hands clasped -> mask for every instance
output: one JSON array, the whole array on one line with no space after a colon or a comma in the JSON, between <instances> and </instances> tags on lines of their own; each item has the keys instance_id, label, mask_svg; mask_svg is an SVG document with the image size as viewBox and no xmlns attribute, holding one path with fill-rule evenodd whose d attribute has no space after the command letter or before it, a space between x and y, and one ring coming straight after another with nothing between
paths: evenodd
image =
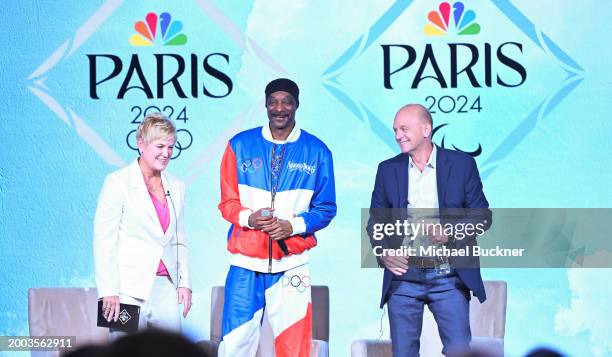
<instances>
[{"instance_id":1,"label":"hands clasped","mask_svg":"<svg viewBox=\"0 0 612 357\"><path fill-rule=\"evenodd\" d=\"M252 213L249 217L249 225L255 229L268 233L272 239L277 240L288 238L293 233L293 228L290 222L286 220L277 218L274 214L274 209L270 208L262 208Z\"/></svg>"}]
</instances>

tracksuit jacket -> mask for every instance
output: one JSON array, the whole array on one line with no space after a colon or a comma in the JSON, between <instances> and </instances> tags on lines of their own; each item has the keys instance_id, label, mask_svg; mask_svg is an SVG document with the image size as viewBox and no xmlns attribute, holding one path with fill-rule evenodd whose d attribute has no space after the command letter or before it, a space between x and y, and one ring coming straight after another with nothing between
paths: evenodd
<instances>
[{"instance_id":1,"label":"tracksuit jacket","mask_svg":"<svg viewBox=\"0 0 612 357\"><path fill-rule=\"evenodd\" d=\"M275 141L272 136L269 127L265 125L239 133L230 140L226 148L221 165L221 202L218 206L224 218L231 223L228 235L227 249L232 255L231 264L255 271L270 273L282 272L309 262L309 250L317 244L314 233L328 225L336 213L335 191L332 156L330 151L323 142L313 135L295 126L286 141ZM290 221L293 228L293 234L284 240L289 254L284 253L278 243L270 240L268 234L248 226L248 217L254 211L271 205L273 182L271 175L272 152L277 156L282 155L282 164L278 180L274 202L275 216Z\"/></svg>"}]
</instances>

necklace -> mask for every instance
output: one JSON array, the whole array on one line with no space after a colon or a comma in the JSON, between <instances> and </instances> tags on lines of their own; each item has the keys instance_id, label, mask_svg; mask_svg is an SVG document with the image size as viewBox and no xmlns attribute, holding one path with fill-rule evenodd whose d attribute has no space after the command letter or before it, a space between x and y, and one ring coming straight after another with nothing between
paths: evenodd
<instances>
[{"instance_id":1,"label":"necklace","mask_svg":"<svg viewBox=\"0 0 612 357\"><path fill-rule=\"evenodd\" d=\"M273 144L271 156L272 156L271 162L270 175L271 197L271 208L275 208L274 207L275 198L280 180L281 169L282 167L287 143L278 145L283 145L283 147L280 155L276 155L276 145L278 144Z\"/></svg>"}]
</instances>

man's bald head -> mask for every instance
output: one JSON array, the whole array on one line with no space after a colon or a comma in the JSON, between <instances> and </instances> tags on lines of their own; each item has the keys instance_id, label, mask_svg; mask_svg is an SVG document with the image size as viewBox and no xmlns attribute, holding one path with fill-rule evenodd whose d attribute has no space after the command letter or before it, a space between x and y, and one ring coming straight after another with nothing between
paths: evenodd
<instances>
[{"instance_id":1,"label":"man's bald head","mask_svg":"<svg viewBox=\"0 0 612 357\"><path fill-rule=\"evenodd\" d=\"M409 113L415 114L420 118L426 122L433 128L433 119L430 113L423 105L419 104L408 104L399 109L399 110L396 115L396 117L401 114L399 113L406 112L411 112Z\"/></svg>"},{"instance_id":2,"label":"man's bald head","mask_svg":"<svg viewBox=\"0 0 612 357\"><path fill-rule=\"evenodd\" d=\"M431 115L424 106L417 104L409 104L402 107L397 113L394 120L393 127L395 135L395 139L399 146L402 152L412 155L419 152L431 148L432 129L433 124Z\"/></svg>"}]
</instances>

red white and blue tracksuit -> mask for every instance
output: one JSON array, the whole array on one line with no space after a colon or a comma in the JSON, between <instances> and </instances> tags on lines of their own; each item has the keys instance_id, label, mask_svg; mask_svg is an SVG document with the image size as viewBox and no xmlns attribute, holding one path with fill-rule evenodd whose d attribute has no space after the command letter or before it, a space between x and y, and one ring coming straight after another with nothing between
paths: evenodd
<instances>
[{"instance_id":1,"label":"red white and blue tracksuit","mask_svg":"<svg viewBox=\"0 0 612 357\"><path fill-rule=\"evenodd\" d=\"M310 277L308 267L310 249L317 245L314 233L328 225L336 213L335 193L332 154L324 143L313 135L295 126L285 142L274 141L268 125L240 132L230 140L223 156L221 167L221 200L219 208L224 218L232 223L228 235L228 250L231 254L231 266L226 280L220 356L255 356L258 346L260 328L265 307L274 335L274 347L277 356L309 356L312 324L311 317ZM275 216L290 221L294 233L283 241L287 247L283 250L277 241L271 241L267 233L249 228L248 217L252 212L271 205L272 190L276 192L274 202ZM283 158L278 179L271 179L272 153Z\"/></svg>"}]
</instances>

